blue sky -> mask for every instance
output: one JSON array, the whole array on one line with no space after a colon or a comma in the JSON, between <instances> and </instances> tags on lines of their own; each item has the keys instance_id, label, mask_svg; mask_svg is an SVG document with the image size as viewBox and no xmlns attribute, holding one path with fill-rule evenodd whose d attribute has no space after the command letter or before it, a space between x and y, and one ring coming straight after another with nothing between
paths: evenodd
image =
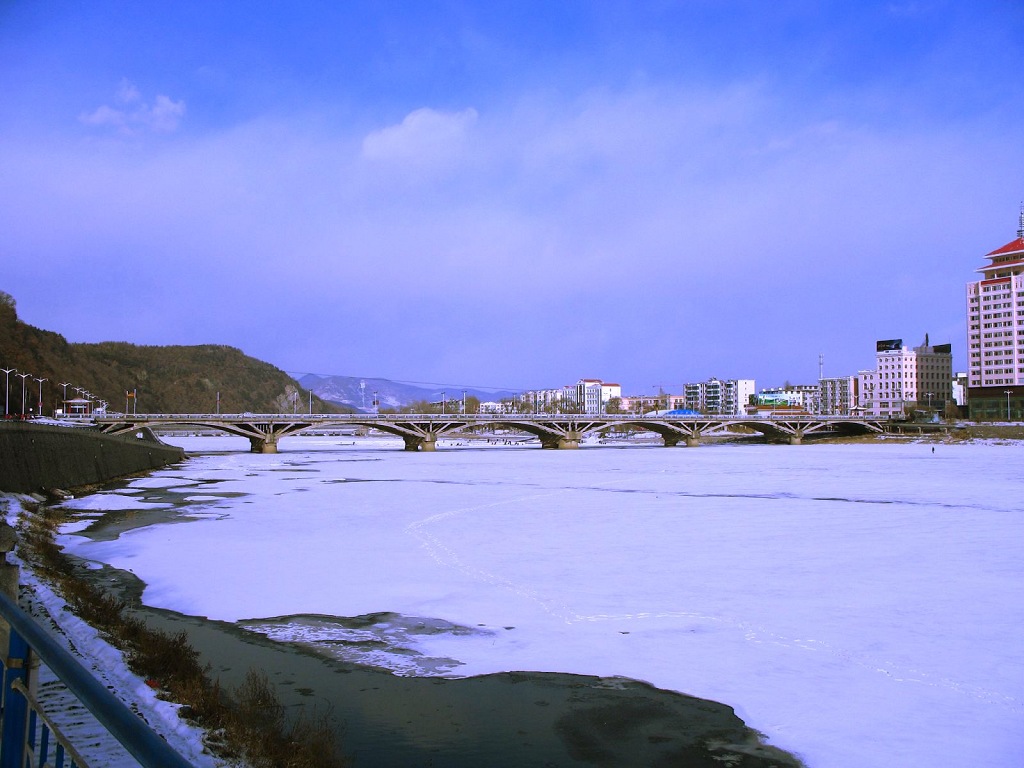
<instances>
[{"instance_id":1,"label":"blue sky","mask_svg":"<svg viewBox=\"0 0 1024 768\"><path fill-rule=\"evenodd\" d=\"M1024 183L1024 5L1017 2L664 2L124 3L4 3L0 10L0 288L15 296L22 319L79 341L125 340L142 344L228 343L286 370L512 388L559 386L585 376L617 381L636 394L715 376L757 379L758 387L816 380L821 352L826 376L871 367L876 338L953 342L956 367L964 367L964 286L988 252L1014 238Z\"/></svg>"}]
</instances>

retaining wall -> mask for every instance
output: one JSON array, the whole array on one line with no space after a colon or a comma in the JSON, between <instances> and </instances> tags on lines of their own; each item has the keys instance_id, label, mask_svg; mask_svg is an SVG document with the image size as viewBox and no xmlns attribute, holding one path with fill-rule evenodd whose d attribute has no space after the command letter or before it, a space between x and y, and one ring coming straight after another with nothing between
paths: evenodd
<instances>
[{"instance_id":1,"label":"retaining wall","mask_svg":"<svg viewBox=\"0 0 1024 768\"><path fill-rule=\"evenodd\" d=\"M159 468L184 459L183 449L162 443L146 428L123 435L113 436L86 427L65 427L45 424L0 421L0 491L22 493L39 492L54 488L64 489L84 485L100 483L131 474Z\"/></svg>"}]
</instances>

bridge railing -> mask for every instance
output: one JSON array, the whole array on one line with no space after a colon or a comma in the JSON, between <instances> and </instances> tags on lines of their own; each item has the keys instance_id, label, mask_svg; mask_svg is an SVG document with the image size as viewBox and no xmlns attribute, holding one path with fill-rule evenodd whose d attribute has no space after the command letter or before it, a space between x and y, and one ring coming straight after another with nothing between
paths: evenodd
<instances>
[{"instance_id":1,"label":"bridge railing","mask_svg":"<svg viewBox=\"0 0 1024 768\"><path fill-rule=\"evenodd\" d=\"M710 414L706 415L596 414L564 414L502 413L446 414L433 413L417 414L297 414L275 413L187 414L111 414L93 419L98 423L180 422L214 421L231 422L289 421L307 423L330 422L359 422L444 421L459 420L487 422L492 421L554 421L588 419L629 422L658 420L675 422L718 421L753 421L766 420L789 421L882 421L873 417L802 414L780 414L776 413L752 415Z\"/></svg>"},{"instance_id":2,"label":"bridge railing","mask_svg":"<svg viewBox=\"0 0 1024 768\"><path fill-rule=\"evenodd\" d=\"M0 768L24 768L28 766L73 766L89 768L65 735L60 732L31 693L32 686L29 676L33 667L33 656L37 656L111 735L145 768L190 768L191 764L175 751L79 664L74 658L17 606L9 596L0 592L0 616L10 627L9 650L3 664L2 712L0 718Z\"/></svg>"}]
</instances>

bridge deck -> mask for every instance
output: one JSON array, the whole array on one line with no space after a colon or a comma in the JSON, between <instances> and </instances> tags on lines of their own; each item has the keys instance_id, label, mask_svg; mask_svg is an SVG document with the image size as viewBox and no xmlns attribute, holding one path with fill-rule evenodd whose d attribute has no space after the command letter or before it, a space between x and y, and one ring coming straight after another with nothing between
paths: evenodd
<instances>
[{"instance_id":1,"label":"bridge deck","mask_svg":"<svg viewBox=\"0 0 1024 768\"><path fill-rule=\"evenodd\" d=\"M352 426L374 428L403 438L406 450L433 450L439 437L484 427L514 429L536 436L545 448L576 448L585 437L617 427L635 428L658 433L667 446L698 444L701 436L719 433L732 427L743 427L773 439L781 439L797 445L806 435L832 433L881 433L889 423L880 420L845 416L786 415L738 416L595 414L265 414L238 414L119 414L94 417L94 422L105 431L115 433L145 428L184 426L213 429L248 438L255 452L275 452L279 438L317 428Z\"/></svg>"}]
</instances>

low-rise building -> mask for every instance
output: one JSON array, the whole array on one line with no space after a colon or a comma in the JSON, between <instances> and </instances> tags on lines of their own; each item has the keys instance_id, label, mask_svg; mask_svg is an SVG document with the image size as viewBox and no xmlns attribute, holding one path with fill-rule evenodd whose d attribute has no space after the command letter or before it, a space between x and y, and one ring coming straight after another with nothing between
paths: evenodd
<instances>
[{"instance_id":1,"label":"low-rise building","mask_svg":"<svg viewBox=\"0 0 1024 768\"><path fill-rule=\"evenodd\" d=\"M800 408L809 413L818 413L819 389L818 385L796 385L788 384L781 387L766 388L757 395L756 402L763 405L776 406L786 405Z\"/></svg>"}]
</instances>

